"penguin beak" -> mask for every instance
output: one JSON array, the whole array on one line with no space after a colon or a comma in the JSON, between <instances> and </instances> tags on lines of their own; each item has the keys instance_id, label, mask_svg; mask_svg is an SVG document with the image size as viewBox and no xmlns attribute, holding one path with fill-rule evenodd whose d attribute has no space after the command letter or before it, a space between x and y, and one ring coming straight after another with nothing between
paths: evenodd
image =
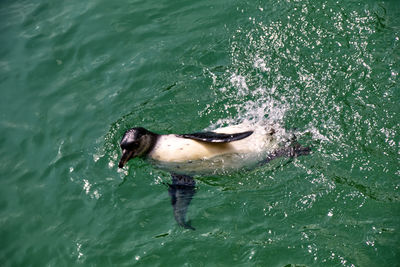
<instances>
[{"instance_id":1,"label":"penguin beak","mask_svg":"<svg viewBox=\"0 0 400 267\"><path fill-rule=\"evenodd\" d=\"M118 165L119 168L123 168L125 164L129 161L129 159L133 158L134 151L130 151L125 149L122 150L122 155L120 161Z\"/></svg>"}]
</instances>

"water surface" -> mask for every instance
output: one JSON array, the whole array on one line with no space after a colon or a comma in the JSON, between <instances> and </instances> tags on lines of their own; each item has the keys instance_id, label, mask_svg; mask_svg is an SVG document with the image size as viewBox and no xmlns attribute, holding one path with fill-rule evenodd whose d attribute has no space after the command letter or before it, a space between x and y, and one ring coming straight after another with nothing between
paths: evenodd
<instances>
[{"instance_id":1,"label":"water surface","mask_svg":"<svg viewBox=\"0 0 400 267\"><path fill-rule=\"evenodd\" d=\"M400 198L399 139L400 4L396 1L122 1L57 2L44 0L35 2L18 0L0 2L0 131L0 261L2 266L130 266L134 264L168 266L242 265L271 266L303 265L308 266L397 266L400 258ZM181 229L174 220L165 183L171 181L168 173L158 170L143 160L132 161L121 172L116 165L120 154L118 143L124 131L133 126L142 126L159 133L183 133L213 128L246 120L255 121L263 119L270 120L296 132L300 143L314 147L312 155L291 161L280 160L253 170L222 176L200 177L197 182L197 192L187 214L196 231Z\"/></svg>"}]
</instances>

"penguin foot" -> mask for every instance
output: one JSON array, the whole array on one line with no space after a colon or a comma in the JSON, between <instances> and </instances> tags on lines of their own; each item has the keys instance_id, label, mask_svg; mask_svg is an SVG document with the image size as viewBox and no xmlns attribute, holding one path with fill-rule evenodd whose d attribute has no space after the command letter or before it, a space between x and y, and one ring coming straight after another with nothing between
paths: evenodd
<instances>
[{"instance_id":1,"label":"penguin foot","mask_svg":"<svg viewBox=\"0 0 400 267\"><path fill-rule=\"evenodd\" d=\"M282 148L275 151L267 156L267 158L261 163L265 164L277 158L282 157L287 157L292 158L297 157L302 155L306 155L310 154L312 148L308 147L304 147L297 143L295 143L295 144L289 147Z\"/></svg>"}]
</instances>

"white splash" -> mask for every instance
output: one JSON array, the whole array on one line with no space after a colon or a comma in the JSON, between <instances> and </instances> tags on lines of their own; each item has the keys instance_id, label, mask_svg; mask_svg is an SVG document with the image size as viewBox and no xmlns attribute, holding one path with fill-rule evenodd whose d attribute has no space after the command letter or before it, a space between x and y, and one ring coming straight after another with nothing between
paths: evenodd
<instances>
[{"instance_id":1,"label":"white splash","mask_svg":"<svg viewBox=\"0 0 400 267\"><path fill-rule=\"evenodd\" d=\"M83 180L84 184L83 188L86 194L89 194L91 186L91 185L88 180L84 179Z\"/></svg>"},{"instance_id":2,"label":"white splash","mask_svg":"<svg viewBox=\"0 0 400 267\"><path fill-rule=\"evenodd\" d=\"M255 58L254 63L254 65L253 65L255 68L260 70L264 72L268 72L272 69L269 67L267 67L267 63L265 61L265 57L263 57L263 58L257 55Z\"/></svg>"},{"instance_id":3,"label":"white splash","mask_svg":"<svg viewBox=\"0 0 400 267\"><path fill-rule=\"evenodd\" d=\"M78 261L83 255L84 257L84 255L81 250L82 244L81 244L77 242L76 244L77 248L77 257Z\"/></svg>"},{"instance_id":4,"label":"white splash","mask_svg":"<svg viewBox=\"0 0 400 267\"><path fill-rule=\"evenodd\" d=\"M230 82L232 85L233 86L239 90L237 91L239 95L245 95L249 90L249 89L246 82L245 77L238 74L232 74L230 78Z\"/></svg>"}]
</instances>

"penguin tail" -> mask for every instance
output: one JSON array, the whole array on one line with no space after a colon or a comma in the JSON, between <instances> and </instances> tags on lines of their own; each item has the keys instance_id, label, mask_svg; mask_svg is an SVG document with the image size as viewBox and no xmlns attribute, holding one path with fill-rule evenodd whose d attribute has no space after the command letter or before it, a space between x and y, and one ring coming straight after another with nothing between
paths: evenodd
<instances>
[{"instance_id":1,"label":"penguin tail","mask_svg":"<svg viewBox=\"0 0 400 267\"><path fill-rule=\"evenodd\" d=\"M290 152L288 156L291 157L297 157L303 155L309 155L311 152L311 147L306 147L302 146L298 143L295 143L294 145L290 147Z\"/></svg>"},{"instance_id":2,"label":"penguin tail","mask_svg":"<svg viewBox=\"0 0 400 267\"><path fill-rule=\"evenodd\" d=\"M265 164L277 158L286 157L293 158L304 155L307 155L311 153L311 148L302 146L298 143L296 142L290 146L281 148L268 155L266 159L260 163Z\"/></svg>"}]
</instances>

